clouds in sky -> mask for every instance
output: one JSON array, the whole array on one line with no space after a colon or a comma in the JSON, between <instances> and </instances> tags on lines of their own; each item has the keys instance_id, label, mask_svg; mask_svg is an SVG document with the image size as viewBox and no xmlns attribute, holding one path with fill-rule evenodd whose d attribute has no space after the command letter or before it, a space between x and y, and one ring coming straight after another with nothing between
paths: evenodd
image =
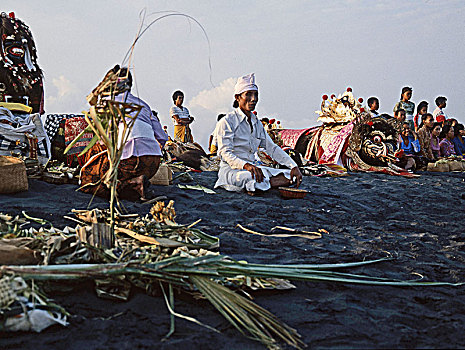
<instances>
[{"instance_id":1,"label":"clouds in sky","mask_svg":"<svg viewBox=\"0 0 465 350\"><path fill-rule=\"evenodd\" d=\"M81 100L82 100L82 91L71 81L61 74L58 78L52 78L52 85L45 85L51 89L46 92L46 106L47 110L54 111L60 111L60 113L76 113L83 108Z\"/></svg>"},{"instance_id":2,"label":"clouds in sky","mask_svg":"<svg viewBox=\"0 0 465 350\"><path fill-rule=\"evenodd\" d=\"M189 105L193 108L198 107L205 109L217 114L222 113L229 111L229 107L232 103L234 99L234 88L237 78L228 78L220 83L219 86L213 88L208 90L202 90L194 97L189 101Z\"/></svg>"},{"instance_id":3,"label":"clouds in sky","mask_svg":"<svg viewBox=\"0 0 465 350\"><path fill-rule=\"evenodd\" d=\"M202 144L207 146L209 136L213 130L217 119L217 115L223 113L228 113L231 109L232 103L234 99L234 86L237 79L235 78L228 78L220 83L219 85L213 88L200 91L197 95L192 98L187 104L192 115L196 118L195 123L191 126L195 130L192 135Z\"/></svg>"}]
</instances>

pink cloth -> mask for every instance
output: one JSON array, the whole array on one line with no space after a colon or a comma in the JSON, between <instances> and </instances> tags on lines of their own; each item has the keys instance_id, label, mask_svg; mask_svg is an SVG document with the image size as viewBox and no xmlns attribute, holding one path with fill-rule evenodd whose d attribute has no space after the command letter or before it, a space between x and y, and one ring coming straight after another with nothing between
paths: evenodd
<instances>
[{"instance_id":1,"label":"pink cloth","mask_svg":"<svg viewBox=\"0 0 465 350\"><path fill-rule=\"evenodd\" d=\"M319 160L319 164L329 163L338 164L341 153L346 141L351 134L354 126L352 122L346 126L335 136L322 155Z\"/></svg>"},{"instance_id":2,"label":"pink cloth","mask_svg":"<svg viewBox=\"0 0 465 350\"><path fill-rule=\"evenodd\" d=\"M287 146L294 149L296 145L298 140L301 136L303 134L309 130L313 129L311 128L309 129L284 129L279 131L279 134L284 146Z\"/></svg>"}]
</instances>

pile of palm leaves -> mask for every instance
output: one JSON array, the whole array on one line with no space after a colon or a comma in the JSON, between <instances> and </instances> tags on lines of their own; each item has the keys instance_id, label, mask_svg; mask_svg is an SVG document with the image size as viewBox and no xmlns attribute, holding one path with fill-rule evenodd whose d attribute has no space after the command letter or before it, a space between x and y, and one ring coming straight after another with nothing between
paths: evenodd
<instances>
[{"instance_id":1,"label":"pile of palm leaves","mask_svg":"<svg viewBox=\"0 0 465 350\"><path fill-rule=\"evenodd\" d=\"M1 226L8 237L27 239L27 247L39 253L41 257L39 265L19 266L4 265L0 268L2 276L19 276L27 280L95 279L98 296L127 300L131 286L141 287L149 292L155 288L161 289L172 317L170 335L174 330L174 316L181 317L203 325L194 318L177 314L174 309L173 287L189 292L202 294L241 333L270 347L276 346L280 341L300 349L304 346L297 331L278 320L276 316L254 303L240 292L244 288L257 287L270 288L283 286L283 280L324 281L376 285L407 286L460 285L454 284L416 280L404 281L338 272L343 268L351 268L389 260L389 258L344 264L303 265L277 265L255 264L235 260L213 251L219 246L219 239L194 228L195 223L188 225L180 225L176 223L173 203L157 202L146 216L116 214L115 221L116 242L111 248L97 247L81 241L79 231L90 230L95 221L110 221L109 210L74 211L79 225L61 230L53 227L36 229L24 228L25 220L5 215L0 216L0 221L8 221ZM26 216L30 220L41 220ZM164 291L168 285L168 296Z\"/></svg>"}]
</instances>

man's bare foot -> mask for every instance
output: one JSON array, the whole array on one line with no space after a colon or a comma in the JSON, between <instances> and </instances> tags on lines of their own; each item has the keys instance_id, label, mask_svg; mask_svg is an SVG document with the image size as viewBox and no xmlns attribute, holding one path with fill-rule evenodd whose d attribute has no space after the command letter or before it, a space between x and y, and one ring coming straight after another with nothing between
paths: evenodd
<instances>
[{"instance_id":1,"label":"man's bare foot","mask_svg":"<svg viewBox=\"0 0 465 350\"><path fill-rule=\"evenodd\" d=\"M144 190L144 177L142 174L141 176L134 178L128 181L129 184L132 191L137 193L141 199L145 197Z\"/></svg>"}]
</instances>

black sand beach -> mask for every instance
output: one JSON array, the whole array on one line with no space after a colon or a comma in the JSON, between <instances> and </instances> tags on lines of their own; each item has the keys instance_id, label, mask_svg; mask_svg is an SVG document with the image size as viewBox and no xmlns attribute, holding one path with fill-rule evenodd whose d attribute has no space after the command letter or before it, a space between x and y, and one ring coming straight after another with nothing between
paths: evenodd
<instances>
[{"instance_id":1,"label":"black sand beach","mask_svg":"<svg viewBox=\"0 0 465 350\"><path fill-rule=\"evenodd\" d=\"M416 278L415 272L423 275L427 281L465 282L465 173L425 173L414 179L376 174L361 173L339 178L305 177L302 188L311 191L304 200L284 200L274 191L255 197L218 190L216 195L171 187L156 187L156 192L176 201L177 222L189 224L201 218L198 227L207 233L220 236L220 252L237 259L263 263L330 263L360 261L394 255L395 260L350 270L351 272L406 280ZM418 287L412 288L361 286L321 282L310 283L296 282L297 289L291 291L254 293L255 302L276 314L279 318L298 330L310 348L465 348L464 328L465 322L465 287ZM176 312L193 316L223 332L218 334L178 318L176 332L168 341L161 341L169 329L169 315L162 296L152 297L134 289L129 302L115 302L97 298L91 283L77 286L71 292L52 296L72 314L69 327L54 326L40 333L0 333L0 349L179 349L258 349L264 346L241 336L206 300L196 301L185 295L176 296ZM76 186L66 185L58 186L30 179L30 191L13 195L0 195L0 212L19 215L23 210L32 216L45 218L58 227L75 224L63 218L72 209L86 209L91 196L75 191ZM321 228L329 232L320 239L262 237L245 233L235 226L239 224L260 232L269 233L272 227L279 225L314 231ZM192 174L200 184L212 188L217 173ZM147 204L124 202L128 211L144 214L151 208ZM106 207L106 201L95 197L91 207Z\"/></svg>"}]
</instances>

